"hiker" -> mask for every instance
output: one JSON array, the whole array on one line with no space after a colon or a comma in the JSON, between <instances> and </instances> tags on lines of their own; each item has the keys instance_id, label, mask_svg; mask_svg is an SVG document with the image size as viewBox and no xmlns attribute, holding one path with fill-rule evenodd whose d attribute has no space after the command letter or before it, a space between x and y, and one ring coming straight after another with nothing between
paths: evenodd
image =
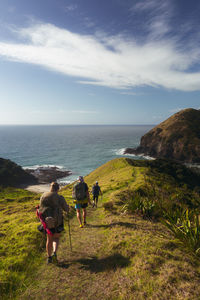
<instances>
[{"instance_id":1,"label":"hiker","mask_svg":"<svg viewBox=\"0 0 200 300\"><path fill-rule=\"evenodd\" d=\"M101 194L102 197L102 192L100 187L98 183L98 181L95 181L97 182L93 185L92 189L93 199L93 207L97 206L95 207L97 207L99 194Z\"/></svg>"},{"instance_id":2,"label":"hiker","mask_svg":"<svg viewBox=\"0 0 200 300\"><path fill-rule=\"evenodd\" d=\"M84 180L83 176L79 176L77 180L79 181L73 186L73 189L72 196L75 200L74 199L75 204L75 208L77 212L77 220L78 218L80 228L82 228L84 223L85 226L86 224L86 209L88 205L88 203L91 205L90 197L88 189L88 185L84 182ZM83 211L83 225L82 223L81 212L81 208Z\"/></svg>"},{"instance_id":3,"label":"hiker","mask_svg":"<svg viewBox=\"0 0 200 300\"><path fill-rule=\"evenodd\" d=\"M54 262L57 262L57 252L59 244L59 240L61 233L64 229L63 220L63 210L68 213L69 211L69 207L66 202L63 196L58 194L59 188L59 184L56 182L52 182L51 185L50 191L43 194L40 199L40 203L38 211L38 215L45 231L47 234L46 246L47 256L47 264Z\"/></svg>"}]
</instances>

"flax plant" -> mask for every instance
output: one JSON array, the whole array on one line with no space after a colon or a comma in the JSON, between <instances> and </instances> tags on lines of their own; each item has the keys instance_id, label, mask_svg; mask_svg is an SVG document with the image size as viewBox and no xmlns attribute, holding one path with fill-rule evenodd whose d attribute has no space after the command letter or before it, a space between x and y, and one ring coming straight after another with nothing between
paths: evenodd
<instances>
[{"instance_id":1,"label":"flax plant","mask_svg":"<svg viewBox=\"0 0 200 300\"><path fill-rule=\"evenodd\" d=\"M165 215L165 220L164 218L162 222L172 231L176 238L180 240L188 249L197 255L199 255L200 253L200 216L198 213L190 211L188 209L184 210L181 215L179 210L177 210L177 219L175 216L176 212L172 212L167 215Z\"/></svg>"}]
</instances>

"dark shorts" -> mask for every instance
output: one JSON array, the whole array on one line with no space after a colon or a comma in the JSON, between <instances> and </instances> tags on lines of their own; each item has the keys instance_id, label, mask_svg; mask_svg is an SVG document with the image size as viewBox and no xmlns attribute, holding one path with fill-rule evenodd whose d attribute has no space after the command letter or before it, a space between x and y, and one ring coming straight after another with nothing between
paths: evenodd
<instances>
[{"instance_id":1,"label":"dark shorts","mask_svg":"<svg viewBox=\"0 0 200 300\"><path fill-rule=\"evenodd\" d=\"M75 209L79 209L88 207L88 203L80 204L81 203L76 203L75 205Z\"/></svg>"},{"instance_id":2,"label":"dark shorts","mask_svg":"<svg viewBox=\"0 0 200 300\"><path fill-rule=\"evenodd\" d=\"M98 200L99 195L93 195L93 200L97 199L95 200L99 201Z\"/></svg>"},{"instance_id":3,"label":"dark shorts","mask_svg":"<svg viewBox=\"0 0 200 300\"><path fill-rule=\"evenodd\" d=\"M51 234L57 233L61 233L64 229L64 225L62 224L58 226L59 227L48 229L53 233ZM38 226L38 230L41 232L46 233L46 229L45 231L42 224Z\"/></svg>"},{"instance_id":4,"label":"dark shorts","mask_svg":"<svg viewBox=\"0 0 200 300\"><path fill-rule=\"evenodd\" d=\"M51 228L50 231L53 233L51 234L57 233L61 233L64 229L64 225L62 224L60 225L59 226L55 228Z\"/></svg>"}]
</instances>

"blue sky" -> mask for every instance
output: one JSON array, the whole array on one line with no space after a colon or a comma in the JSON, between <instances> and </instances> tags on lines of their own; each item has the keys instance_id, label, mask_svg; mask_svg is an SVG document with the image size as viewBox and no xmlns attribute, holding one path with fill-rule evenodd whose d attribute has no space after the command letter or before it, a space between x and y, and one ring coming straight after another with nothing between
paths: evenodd
<instances>
[{"instance_id":1,"label":"blue sky","mask_svg":"<svg viewBox=\"0 0 200 300\"><path fill-rule=\"evenodd\" d=\"M41 0L0 0L0 102L1 106L0 115L0 124L155 124L159 123L181 109L190 107L200 109L200 1L192 0L139 0Z\"/></svg>"}]
</instances>

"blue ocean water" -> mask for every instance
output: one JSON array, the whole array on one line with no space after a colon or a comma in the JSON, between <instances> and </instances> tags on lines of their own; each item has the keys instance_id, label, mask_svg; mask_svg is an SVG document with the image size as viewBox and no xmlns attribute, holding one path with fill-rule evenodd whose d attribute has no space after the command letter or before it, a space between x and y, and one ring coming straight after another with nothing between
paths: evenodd
<instances>
[{"instance_id":1,"label":"blue ocean water","mask_svg":"<svg viewBox=\"0 0 200 300\"><path fill-rule=\"evenodd\" d=\"M73 174L63 181L71 181L76 179L78 175L86 175L104 163L114 158L123 156L123 149L127 147L138 147L141 136L150 130L153 126L143 125L137 125L96 126L80 126L72 126L68 125L56 126L51 126L0 126L0 157L10 159L23 167L27 167L49 165L59 166L64 169L71 170Z\"/></svg>"}]
</instances>

